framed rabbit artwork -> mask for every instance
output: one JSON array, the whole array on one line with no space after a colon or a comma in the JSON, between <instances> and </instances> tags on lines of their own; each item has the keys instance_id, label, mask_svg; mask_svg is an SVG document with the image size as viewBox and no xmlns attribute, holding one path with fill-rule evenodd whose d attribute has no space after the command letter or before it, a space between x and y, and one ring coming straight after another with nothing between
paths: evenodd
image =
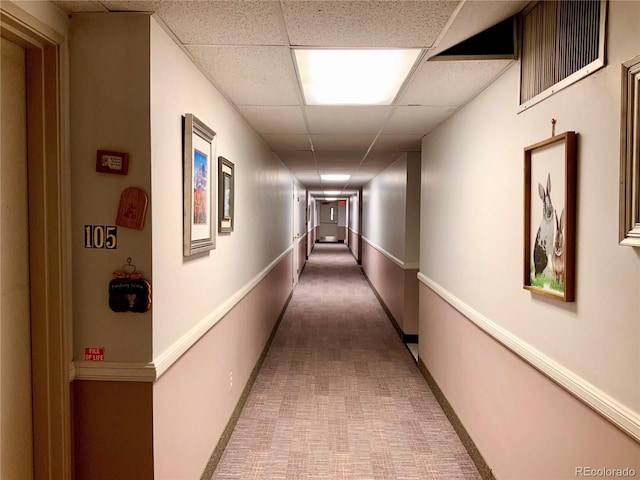
<instances>
[{"instance_id":1,"label":"framed rabbit artwork","mask_svg":"<svg viewBox=\"0 0 640 480\"><path fill-rule=\"evenodd\" d=\"M529 146L524 149L524 288L534 293L555 298L567 302L575 301L575 223L576 201L576 156L577 136L575 132L565 132L533 145Z\"/></svg>"}]
</instances>

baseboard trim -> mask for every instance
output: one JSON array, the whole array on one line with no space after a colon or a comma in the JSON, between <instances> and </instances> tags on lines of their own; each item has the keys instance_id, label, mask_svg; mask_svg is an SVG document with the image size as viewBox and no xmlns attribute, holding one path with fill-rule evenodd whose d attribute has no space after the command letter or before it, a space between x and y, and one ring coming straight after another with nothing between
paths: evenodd
<instances>
[{"instance_id":1,"label":"baseboard trim","mask_svg":"<svg viewBox=\"0 0 640 480\"><path fill-rule=\"evenodd\" d=\"M582 402L637 441L640 441L640 415L626 407L598 388L550 358L527 343L477 311L447 290L420 272L418 276L419 281L439 296L488 335L493 338Z\"/></svg>"},{"instance_id":2,"label":"baseboard trim","mask_svg":"<svg viewBox=\"0 0 640 480\"><path fill-rule=\"evenodd\" d=\"M291 299L293 294L292 290L282 309L274 327L259 358L254 367L228 423L211 455L206 467L201 476L201 480L211 480L217 466L221 458L239 419L241 413L245 405L249 395L266 357Z\"/></svg>"},{"instance_id":3,"label":"baseboard trim","mask_svg":"<svg viewBox=\"0 0 640 480\"><path fill-rule=\"evenodd\" d=\"M420 357L417 362L418 368L452 426L460 439L475 465L483 480L496 480L492 471L482 456L476 445L443 393L435 380Z\"/></svg>"}]
</instances>

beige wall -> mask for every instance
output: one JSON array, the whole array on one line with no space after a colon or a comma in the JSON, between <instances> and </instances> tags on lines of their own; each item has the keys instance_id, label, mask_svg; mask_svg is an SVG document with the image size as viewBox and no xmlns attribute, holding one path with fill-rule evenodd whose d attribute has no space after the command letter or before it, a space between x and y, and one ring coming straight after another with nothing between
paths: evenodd
<instances>
[{"instance_id":1,"label":"beige wall","mask_svg":"<svg viewBox=\"0 0 640 480\"><path fill-rule=\"evenodd\" d=\"M84 225L114 225L121 192L127 187L136 186L145 190L151 201L149 98L149 16L140 14L83 14L71 18L70 66L71 164L73 279L73 317L74 359L83 360L84 347L104 347L106 362L148 362L152 360L152 313L114 313L108 306L108 284L114 270L119 270L130 256L138 270L153 283L151 239L152 212L147 212L145 227L142 231L118 227L118 250L84 248ZM125 176L95 172L95 159L98 148L129 153L129 173ZM106 72L127 72L114 75ZM152 200L149 209L153 211L154 205Z\"/></svg>"},{"instance_id":2,"label":"beige wall","mask_svg":"<svg viewBox=\"0 0 640 480\"><path fill-rule=\"evenodd\" d=\"M279 263L259 285L255 288L157 381L153 388L154 444L155 480L195 479L200 477L239 399L245 385L261 353L290 292L292 261L291 253Z\"/></svg>"},{"instance_id":3,"label":"beige wall","mask_svg":"<svg viewBox=\"0 0 640 480\"><path fill-rule=\"evenodd\" d=\"M420 190L420 153L410 152L402 155L369 183L364 186L362 192L362 229L361 256L363 269L378 294L402 331L403 335L416 335L418 331L418 290L417 269L419 256Z\"/></svg>"},{"instance_id":4,"label":"beige wall","mask_svg":"<svg viewBox=\"0 0 640 480\"><path fill-rule=\"evenodd\" d=\"M518 65L514 66L455 116L423 139L420 273L446 298L453 298L460 311L478 313L486 330L511 342L515 349L612 419L640 433L640 338L638 334L638 313L640 309L640 257L637 249L618 246L620 64L638 54L640 3L612 1L609 5L607 67L517 115ZM591 464L617 449L624 458L640 454L639 446L622 435L601 432L607 429L593 419L578 428L560 421L564 414L573 423L581 406L578 402L558 404L553 389L540 390L530 375L520 377L497 360L478 370L479 358L502 355L500 345L453 330L435 337L427 330L447 321L431 301L420 305L420 354L455 408L465 394L468 404L460 413L464 423L485 420L475 442L499 478L533 477L544 468L547 478L572 478L568 463L589 460L583 438L589 438L602 448L602 454L593 453ZM570 304L543 298L522 289L523 241L523 148L550 136L550 118L557 118L557 133L572 129L578 133L576 301ZM492 414L496 397L509 415L514 430L505 435L506 425ZM537 438L523 437L523 441L512 440L535 422ZM621 457L612 454L603 465L619 465ZM464 352L475 351L482 340L483 350L472 358ZM518 474L508 458L518 458ZM529 442L537 442L531 456Z\"/></svg>"},{"instance_id":5,"label":"beige wall","mask_svg":"<svg viewBox=\"0 0 640 480\"><path fill-rule=\"evenodd\" d=\"M404 335L418 335L418 285L416 269L406 269L399 265L368 242L362 241L362 267L367 277L391 314Z\"/></svg>"},{"instance_id":6,"label":"beige wall","mask_svg":"<svg viewBox=\"0 0 640 480\"><path fill-rule=\"evenodd\" d=\"M420 284L420 357L444 393L497 479L559 480L576 478L576 467L607 468L631 468L640 473L640 445L605 419L481 330L428 287Z\"/></svg>"},{"instance_id":7,"label":"beige wall","mask_svg":"<svg viewBox=\"0 0 640 480\"><path fill-rule=\"evenodd\" d=\"M293 177L222 95L212 86L155 20L146 14L77 14L72 21L71 67L72 95L73 230L81 233L85 224L113 224L120 191L130 185L142 186L151 200L144 231L118 228L118 251L91 251L84 248L81 235L74 235L74 332L76 340L75 429L82 440L99 427L102 435L83 444L77 466L79 478L89 478L91 462L100 466L100 478L198 478L206 464L291 291L294 254L304 259L304 251L292 250L294 222L292 196ZM235 164L235 191L234 232L218 236L215 250L188 258L182 256L182 116L191 112L216 132L214 156L223 156ZM111 313L104 298L111 273L125 262L127 255L152 283L153 310L145 315ZM95 154L98 147L130 153L129 173L126 177L95 173ZM122 413L129 390L143 388L145 393L131 409L145 421L126 424L101 414L106 407L100 395L118 405L114 414ZM105 362L88 365L82 361L83 346L105 347ZM128 447L140 461L128 471L114 461ZM136 450L126 437L121 446L103 445L103 438L113 443L126 436L143 440ZM305 229L302 210L295 219ZM115 77L104 72L128 72Z\"/></svg>"}]
</instances>

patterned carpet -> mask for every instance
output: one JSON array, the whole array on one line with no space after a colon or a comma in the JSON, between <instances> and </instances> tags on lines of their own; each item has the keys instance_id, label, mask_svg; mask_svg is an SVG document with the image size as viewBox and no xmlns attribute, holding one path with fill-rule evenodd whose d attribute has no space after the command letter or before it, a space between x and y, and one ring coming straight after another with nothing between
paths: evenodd
<instances>
[{"instance_id":1,"label":"patterned carpet","mask_svg":"<svg viewBox=\"0 0 640 480\"><path fill-rule=\"evenodd\" d=\"M385 479L481 479L479 473L427 385L408 351L402 344L347 247L342 244L316 244L299 282L233 433L212 478L217 479Z\"/></svg>"}]
</instances>

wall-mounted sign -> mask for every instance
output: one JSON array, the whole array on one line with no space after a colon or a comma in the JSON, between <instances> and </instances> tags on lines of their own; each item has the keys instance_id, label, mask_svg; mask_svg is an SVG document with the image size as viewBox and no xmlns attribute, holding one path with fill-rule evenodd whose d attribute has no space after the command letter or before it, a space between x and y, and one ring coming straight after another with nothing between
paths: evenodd
<instances>
[{"instance_id":1,"label":"wall-mounted sign","mask_svg":"<svg viewBox=\"0 0 640 480\"><path fill-rule=\"evenodd\" d=\"M100 347L84 347L84 361L104 361L104 348Z\"/></svg>"},{"instance_id":2,"label":"wall-mounted sign","mask_svg":"<svg viewBox=\"0 0 640 480\"><path fill-rule=\"evenodd\" d=\"M135 187L129 187L122 192L116 219L116 224L123 227L141 230L144 228L145 217L148 201L147 195L142 189Z\"/></svg>"},{"instance_id":3,"label":"wall-mounted sign","mask_svg":"<svg viewBox=\"0 0 640 480\"><path fill-rule=\"evenodd\" d=\"M84 230L84 248L107 249L117 249L117 226L91 225L85 225Z\"/></svg>"},{"instance_id":4,"label":"wall-mounted sign","mask_svg":"<svg viewBox=\"0 0 640 480\"><path fill-rule=\"evenodd\" d=\"M123 175L127 175L128 171L128 153L102 150L97 150L96 167L96 171L103 173L110 173Z\"/></svg>"}]
</instances>

